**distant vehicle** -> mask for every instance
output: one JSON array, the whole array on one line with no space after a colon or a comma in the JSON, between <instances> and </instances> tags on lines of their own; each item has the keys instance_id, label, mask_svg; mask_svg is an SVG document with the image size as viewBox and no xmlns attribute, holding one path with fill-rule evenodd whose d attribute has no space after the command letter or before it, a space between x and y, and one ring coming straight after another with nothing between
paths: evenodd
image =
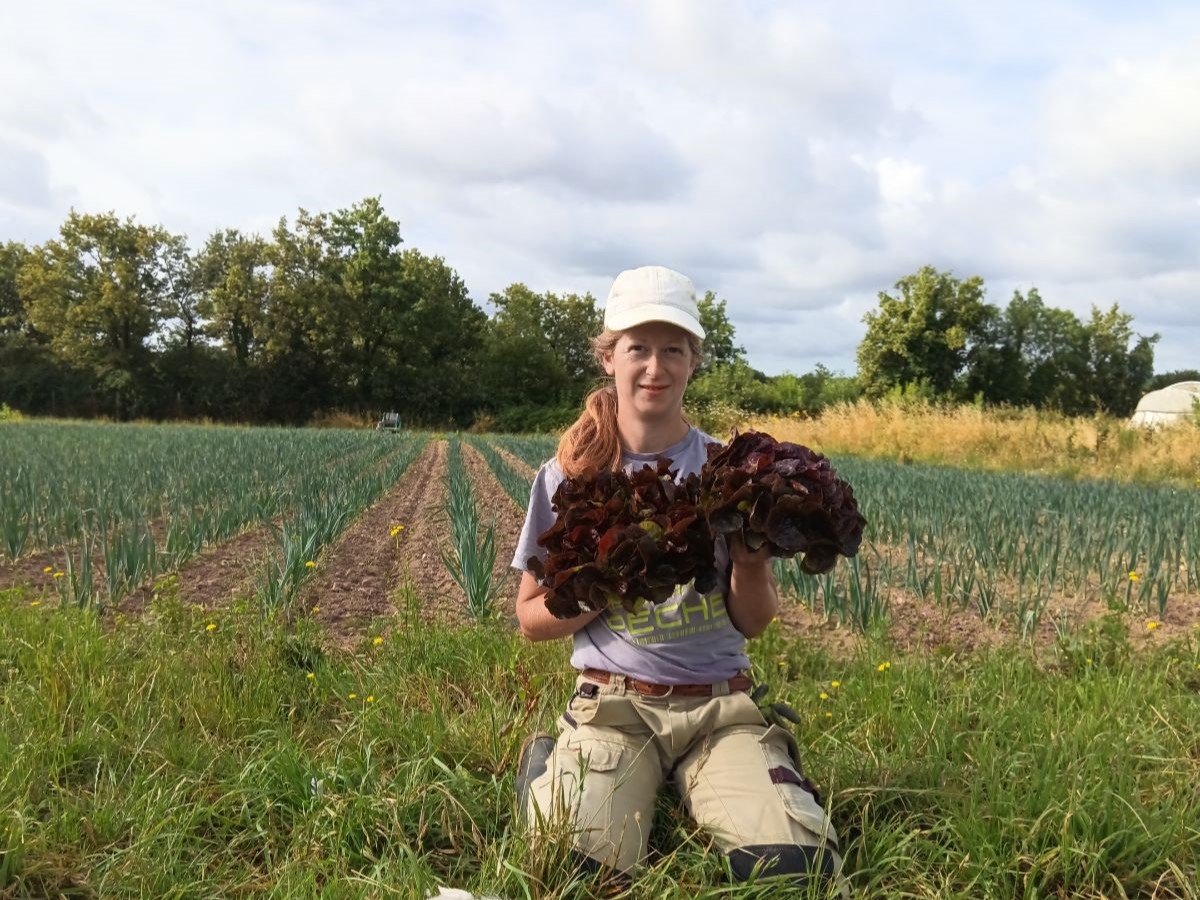
<instances>
[{"instance_id":1,"label":"distant vehicle","mask_svg":"<svg viewBox=\"0 0 1200 900\"><path fill-rule=\"evenodd\" d=\"M398 413L394 412L389 412L382 415L376 426L376 431L384 431L399 432L401 429L400 417Z\"/></svg>"}]
</instances>

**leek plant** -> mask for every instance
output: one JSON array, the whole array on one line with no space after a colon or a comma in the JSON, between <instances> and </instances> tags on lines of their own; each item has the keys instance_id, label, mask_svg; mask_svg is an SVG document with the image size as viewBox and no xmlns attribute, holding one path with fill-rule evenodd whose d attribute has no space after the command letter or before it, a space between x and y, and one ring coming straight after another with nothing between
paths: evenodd
<instances>
[{"instance_id":1,"label":"leek plant","mask_svg":"<svg viewBox=\"0 0 1200 900\"><path fill-rule=\"evenodd\" d=\"M460 440L455 436L449 439L448 470L445 480L447 490L443 510L450 524L451 538L451 552L442 551L442 559L451 575L466 596L469 614L476 619L485 619L493 616L495 603L504 587L491 579L496 557L494 523L483 529L469 476L462 461Z\"/></svg>"},{"instance_id":2,"label":"leek plant","mask_svg":"<svg viewBox=\"0 0 1200 900\"><path fill-rule=\"evenodd\" d=\"M554 457L558 441L556 437L543 435L492 435L489 439L498 446L535 470L548 460Z\"/></svg>"}]
</instances>

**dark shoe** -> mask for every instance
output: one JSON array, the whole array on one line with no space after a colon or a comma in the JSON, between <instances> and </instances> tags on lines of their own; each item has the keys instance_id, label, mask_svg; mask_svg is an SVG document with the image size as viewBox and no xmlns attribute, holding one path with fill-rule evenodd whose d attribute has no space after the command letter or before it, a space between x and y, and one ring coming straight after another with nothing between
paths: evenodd
<instances>
[{"instance_id":1,"label":"dark shoe","mask_svg":"<svg viewBox=\"0 0 1200 900\"><path fill-rule=\"evenodd\" d=\"M518 816L523 819L527 813L529 792L532 782L546 772L549 759L553 752L556 743L553 737L545 733L539 732L527 737L520 750L515 778L515 792Z\"/></svg>"}]
</instances>

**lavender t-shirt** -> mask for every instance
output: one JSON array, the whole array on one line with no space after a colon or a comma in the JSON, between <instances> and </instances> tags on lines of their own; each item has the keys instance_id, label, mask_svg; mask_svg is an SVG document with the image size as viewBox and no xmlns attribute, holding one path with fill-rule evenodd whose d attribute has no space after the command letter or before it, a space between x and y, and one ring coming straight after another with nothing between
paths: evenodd
<instances>
[{"instance_id":1,"label":"lavender t-shirt","mask_svg":"<svg viewBox=\"0 0 1200 900\"><path fill-rule=\"evenodd\" d=\"M749 667L744 636L734 627L727 614L725 602L729 590L727 545L723 536L716 537L715 552L719 583L712 593L702 596L691 582L678 588L673 596L661 604L644 604L642 613L627 613L622 607L611 608L574 634L572 665L578 669L595 668L662 684L710 683L727 679ZM541 466L532 486L526 519L511 566L525 572L531 555L545 560L548 552L537 544L537 537L552 526L556 519L550 500L565 475L554 458ZM719 442L693 426L681 441L659 453L623 452L623 469L632 471L663 456L671 459L680 479L693 472L698 473L707 458L706 444Z\"/></svg>"}]
</instances>

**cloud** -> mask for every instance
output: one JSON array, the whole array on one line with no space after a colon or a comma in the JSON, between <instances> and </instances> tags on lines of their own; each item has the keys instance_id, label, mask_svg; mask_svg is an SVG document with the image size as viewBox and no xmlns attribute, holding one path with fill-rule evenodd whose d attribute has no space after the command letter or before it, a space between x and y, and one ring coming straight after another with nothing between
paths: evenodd
<instances>
[{"instance_id":1,"label":"cloud","mask_svg":"<svg viewBox=\"0 0 1200 900\"><path fill-rule=\"evenodd\" d=\"M766 371L803 371L817 362L851 370L864 312L899 278L926 264L986 278L992 303L1005 304L1014 286L1036 284L1048 301L1086 313L1088 304L1120 302L1141 330L1163 330L1159 361L1186 357L1197 316L1190 305L1200 220L1200 88L1199 18L1189 5L1009 4L788 4L669 0L598 5L496 2L354 3L219 0L193 7L128 0L92 7L50 0L17 8L0 37L0 79L23 87L0 96L0 239L43 240L56 232L68 209L111 209L188 234L195 246L220 226L263 231L298 208L333 210L379 194L410 246L441 255L462 274L478 300L518 279L539 290L588 291L602 298L618 270L651 261L674 266L723 297L753 364Z\"/></svg>"}]
</instances>

